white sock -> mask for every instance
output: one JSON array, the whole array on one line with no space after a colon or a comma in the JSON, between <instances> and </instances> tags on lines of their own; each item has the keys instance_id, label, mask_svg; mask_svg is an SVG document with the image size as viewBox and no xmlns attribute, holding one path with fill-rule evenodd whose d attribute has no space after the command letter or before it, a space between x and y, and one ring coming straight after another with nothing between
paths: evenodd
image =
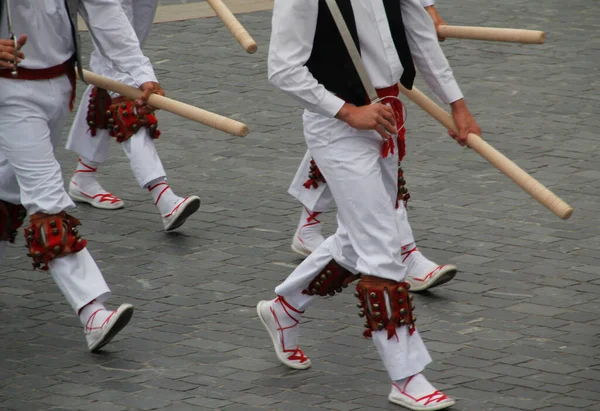
<instances>
[{"instance_id":1,"label":"white sock","mask_svg":"<svg viewBox=\"0 0 600 411\"><path fill-rule=\"evenodd\" d=\"M103 304L95 300L94 300L81 309L79 313L79 317L82 324L86 327L98 326L98 322L99 320L101 325L110 313ZM91 324L87 324L91 320Z\"/></svg>"},{"instance_id":2,"label":"white sock","mask_svg":"<svg viewBox=\"0 0 600 411\"><path fill-rule=\"evenodd\" d=\"M151 182L147 186L153 197L156 205L160 213L163 215L169 214L175 207L179 203L184 199L176 195L167 183L166 179L162 178Z\"/></svg>"},{"instance_id":3,"label":"white sock","mask_svg":"<svg viewBox=\"0 0 600 411\"><path fill-rule=\"evenodd\" d=\"M427 380L423 374L420 373L401 380L394 381L394 385L401 391L415 398L420 398L427 395L431 394L436 391L435 387Z\"/></svg>"},{"instance_id":4,"label":"white sock","mask_svg":"<svg viewBox=\"0 0 600 411\"><path fill-rule=\"evenodd\" d=\"M315 248L325 240L322 234L322 223L316 218L322 213L318 212L314 212L303 206L300 219L298 226L299 237L307 246Z\"/></svg>"},{"instance_id":5,"label":"white sock","mask_svg":"<svg viewBox=\"0 0 600 411\"><path fill-rule=\"evenodd\" d=\"M402 254L403 262L407 267L408 276L421 278L435 270L438 266L437 264L427 259L418 249L415 243L412 243L402 247Z\"/></svg>"},{"instance_id":6,"label":"white sock","mask_svg":"<svg viewBox=\"0 0 600 411\"><path fill-rule=\"evenodd\" d=\"M71 179L78 188L81 191L89 195L94 196L98 194L107 193L97 181L97 169L101 164L89 160L82 156L79 157L76 169Z\"/></svg>"},{"instance_id":7,"label":"white sock","mask_svg":"<svg viewBox=\"0 0 600 411\"><path fill-rule=\"evenodd\" d=\"M278 296L276 299L272 300L270 309L276 320L280 328L279 335L281 340L284 344L284 350L294 350L298 345L299 323L303 312L292 306L284 297Z\"/></svg>"}]
</instances>

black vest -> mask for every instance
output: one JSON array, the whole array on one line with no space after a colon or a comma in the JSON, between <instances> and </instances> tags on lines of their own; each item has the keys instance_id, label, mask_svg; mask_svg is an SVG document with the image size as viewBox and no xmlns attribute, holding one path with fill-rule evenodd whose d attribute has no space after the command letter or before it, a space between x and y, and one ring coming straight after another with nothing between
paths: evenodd
<instances>
[{"instance_id":1,"label":"black vest","mask_svg":"<svg viewBox=\"0 0 600 411\"><path fill-rule=\"evenodd\" d=\"M368 97L325 0L319 0L319 6L316 31L311 55L306 65L315 79L331 92L336 94L346 101L358 106L366 105ZM405 32L399 0L383 0L394 43L404 70L400 81L405 88L412 89L415 73L414 65ZM360 52L359 38L355 18L350 0L336 0L356 45Z\"/></svg>"}]
</instances>

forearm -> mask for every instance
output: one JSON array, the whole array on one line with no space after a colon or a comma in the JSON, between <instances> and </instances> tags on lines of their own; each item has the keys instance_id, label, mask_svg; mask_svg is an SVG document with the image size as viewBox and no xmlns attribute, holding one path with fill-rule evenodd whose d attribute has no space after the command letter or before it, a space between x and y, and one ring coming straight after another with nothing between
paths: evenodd
<instances>
[{"instance_id":1,"label":"forearm","mask_svg":"<svg viewBox=\"0 0 600 411\"><path fill-rule=\"evenodd\" d=\"M318 12L318 0L276 0L274 5L271 37L268 60L268 74L270 82L296 99L306 109L333 118L345 102L333 94L317 81L305 65L311 56Z\"/></svg>"},{"instance_id":2,"label":"forearm","mask_svg":"<svg viewBox=\"0 0 600 411\"><path fill-rule=\"evenodd\" d=\"M131 77L138 86L146 82L157 82L156 77L150 61L141 51L139 42L131 25L117 0L81 0L80 5L80 13L88 25L95 44L98 49L105 57L109 59L117 70Z\"/></svg>"},{"instance_id":3,"label":"forearm","mask_svg":"<svg viewBox=\"0 0 600 411\"><path fill-rule=\"evenodd\" d=\"M406 26L407 38L416 67L423 76L426 82L440 100L445 104L449 104L462 98L462 94L447 60L440 46L434 29L432 20L421 6L418 0L402 0L401 4Z\"/></svg>"}]
</instances>

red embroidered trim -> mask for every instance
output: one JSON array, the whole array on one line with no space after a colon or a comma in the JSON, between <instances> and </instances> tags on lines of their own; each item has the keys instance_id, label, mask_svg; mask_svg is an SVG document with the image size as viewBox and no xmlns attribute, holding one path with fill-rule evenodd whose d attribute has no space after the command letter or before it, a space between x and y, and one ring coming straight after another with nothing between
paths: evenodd
<instances>
[{"instance_id":1,"label":"red embroidered trim","mask_svg":"<svg viewBox=\"0 0 600 411\"><path fill-rule=\"evenodd\" d=\"M424 401L424 405L426 406L432 403L438 403L443 401L449 398L448 396L437 390L432 393L419 398L416 398L405 392L405 390L408 384L414 376L411 376L405 384L403 388L400 388L396 383L392 383L400 392L402 394L408 397L414 401L418 403Z\"/></svg>"},{"instance_id":2,"label":"red embroidered trim","mask_svg":"<svg viewBox=\"0 0 600 411\"><path fill-rule=\"evenodd\" d=\"M270 310L278 326L278 330L280 333L280 340L282 345L282 349L284 353L292 353L288 356L288 360L297 361L304 364L308 359L298 345L293 349L286 349L285 342L284 331L298 326L300 322L289 313L288 309L289 309L297 313L304 313L294 308L286 301L284 297L279 296L275 299L274 303L280 303L284 311L288 316L294 323L293 325L286 327L282 327L278 317L273 307L270 307Z\"/></svg>"}]
</instances>

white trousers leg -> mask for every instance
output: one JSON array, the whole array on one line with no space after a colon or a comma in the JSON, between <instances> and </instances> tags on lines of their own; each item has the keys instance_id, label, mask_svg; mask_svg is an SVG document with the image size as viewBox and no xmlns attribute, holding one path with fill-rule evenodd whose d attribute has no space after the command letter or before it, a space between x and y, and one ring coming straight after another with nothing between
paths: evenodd
<instances>
[{"instance_id":1,"label":"white trousers leg","mask_svg":"<svg viewBox=\"0 0 600 411\"><path fill-rule=\"evenodd\" d=\"M110 137L107 130L101 129L97 130L96 135L92 137L86 120L89 96L92 87L88 87L79 107L68 137L66 148L94 162L102 164L106 161L109 151ZM154 141L149 135L147 129L142 128L130 139L122 143L123 149L130 161L131 169L142 189L150 182L158 178L164 178L166 174L156 149Z\"/></svg>"},{"instance_id":2,"label":"white trousers leg","mask_svg":"<svg viewBox=\"0 0 600 411\"><path fill-rule=\"evenodd\" d=\"M301 304L300 309L305 309L315 298L303 296L302 292L328 262L332 259L353 273L361 273L402 282L406 275L406 266L402 265L401 246L415 241L403 205L395 210L395 202L397 191L397 155L382 159L381 154L381 140L376 133L358 131L342 126L338 135L331 133L325 137L320 133L309 133L305 127L308 145L313 156L326 180L338 207L338 230L315 250L284 282L275 289L276 293L291 301ZM373 339L392 381L401 379L421 372L432 359L417 331L410 337L405 326L397 330L398 338L387 339L386 331L373 332Z\"/></svg>"},{"instance_id":3,"label":"white trousers leg","mask_svg":"<svg viewBox=\"0 0 600 411\"><path fill-rule=\"evenodd\" d=\"M108 156L111 137L109 135L107 130L99 128L96 132L96 136L92 137L89 131L89 127L86 121L90 94L93 86L89 85L83 95L69 133L66 148L94 162L101 164L105 162Z\"/></svg>"},{"instance_id":4,"label":"white trousers leg","mask_svg":"<svg viewBox=\"0 0 600 411\"><path fill-rule=\"evenodd\" d=\"M76 313L91 301L96 300L103 302L107 300L111 294L109 289L98 267L86 247L78 253L55 259L49 263L49 270L53 278L63 294L73 309Z\"/></svg>"},{"instance_id":5,"label":"white trousers leg","mask_svg":"<svg viewBox=\"0 0 600 411\"><path fill-rule=\"evenodd\" d=\"M308 180L310 171L310 162L312 158L310 151L308 149L287 192L294 197L308 209L314 212L325 212L329 210L333 203L333 197L326 183L320 183L316 189L312 187L308 189L303 185Z\"/></svg>"},{"instance_id":6,"label":"white trousers leg","mask_svg":"<svg viewBox=\"0 0 600 411\"><path fill-rule=\"evenodd\" d=\"M58 143L68 112L68 104L71 93L71 84L65 76L56 79L45 81L26 81L7 79L0 79L0 152L4 155L0 165L0 199L17 203L14 198L20 199L29 214L40 212L54 214L75 207L64 188L60 166L54 155L54 145ZM78 253L53 260L50 264L50 273L75 311L95 299L106 299L110 292L98 268L88 251L84 249Z\"/></svg>"},{"instance_id":7,"label":"white trousers leg","mask_svg":"<svg viewBox=\"0 0 600 411\"><path fill-rule=\"evenodd\" d=\"M148 183L160 178L166 178L166 173L156 149L154 139L151 138L146 128L142 128L133 136L122 144L123 149L130 161L132 171L141 188L147 188Z\"/></svg>"}]
</instances>

